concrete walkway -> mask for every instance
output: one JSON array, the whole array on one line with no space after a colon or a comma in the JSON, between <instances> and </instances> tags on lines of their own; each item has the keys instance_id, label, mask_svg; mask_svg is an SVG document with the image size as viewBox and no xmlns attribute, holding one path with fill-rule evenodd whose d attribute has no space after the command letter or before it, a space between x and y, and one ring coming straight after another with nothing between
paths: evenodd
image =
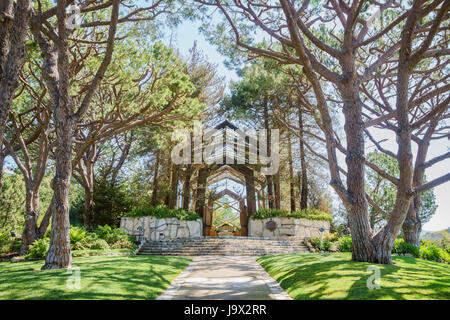
<instances>
[{"instance_id":1,"label":"concrete walkway","mask_svg":"<svg viewBox=\"0 0 450 320\"><path fill-rule=\"evenodd\" d=\"M226 300L267 300L271 299L284 300L291 300L290 296L282 289L279 285L256 261L256 257L247 256L243 257L237 256L196 256L194 260L171 284L157 300L198 300L203 299Z\"/></svg>"}]
</instances>

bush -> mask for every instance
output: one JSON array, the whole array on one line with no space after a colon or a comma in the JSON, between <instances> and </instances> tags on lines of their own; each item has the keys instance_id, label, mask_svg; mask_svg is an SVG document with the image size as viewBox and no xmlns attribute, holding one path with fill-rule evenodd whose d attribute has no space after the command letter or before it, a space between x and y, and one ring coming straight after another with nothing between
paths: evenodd
<instances>
[{"instance_id":1,"label":"bush","mask_svg":"<svg viewBox=\"0 0 450 320\"><path fill-rule=\"evenodd\" d=\"M436 261L441 262L445 262L450 263L450 255L444 250L435 246L431 245L432 246L425 246L420 248L420 252L419 253L421 258L428 260Z\"/></svg>"},{"instance_id":2,"label":"bush","mask_svg":"<svg viewBox=\"0 0 450 320\"><path fill-rule=\"evenodd\" d=\"M90 249L93 243L99 239L98 235L97 234L88 232L82 240L74 244L73 249L74 250L83 250Z\"/></svg>"},{"instance_id":3,"label":"bush","mask_svg":"<svg viewBox=\"0 0 450 320\"><path fill-rule=\"evenodd\" d=\"M334 242L339 240L339 238L337 234L338 233L328 233L323 236L323 239L328 241L330 242Z\"/></svg>"},{"instance_id":4,"label":"bush","mask_svg":"<svg viewBox=\"0 0 450 320\"><path fill-rule=\"evenodd\" d=\"M97 239L92 242L90 246L90 249L99 250L106 250L110 248L108 244L105 240L101 239Z\"/></svg>"},{"instance_id":5,"label":"bush","mask_svg":"<svg viewBox=\"0 0 450 320\"><path fill-rule=\"evenodd\" d=\"M86 235L86 231L84 228L80 227L71 227L70 230L70 239L71 245L74 245L82 240Z\"/></svg>"},{"instance_id":6,"label":"bush","mask_svg":"<svg viewBox=\"0 0 450 320\"><path fill-rule=\"evenodd\" d=\"M21 246L21 240L22 239L13 237L7 232L1 232L0 230L0 254L5 254L14 253L19 251Z\"/></svg>"},{"instance_id":7,"label":"bush","mask_svg":"<svg viewBox=\"0 0 450 320\"><path fill-rule=\"evenodd\" d=\"M77 242L72 246L72 250L85 250L90 248L90 246L86 246L86 244L82 241L78 241L80 242Z\"/></svg>"},{"instance_id":8,"label":"bush","mask_svg":"<svg viewBox=\"0 0 450 320\"><path fill-rule=\"evenodd\" d=\"M268 209L264 208L255 212L251 217L253 219L264 219L278 217L285 217L288 215L285 211L277 209Z\"/></svg>"},{"instance_id":9,"label":"bush","mask_svg":"<svg viewBox=\"0 0 450 320\"><path fill-rule=\"evenodd\" d=\"M292 213L288 213L285 211L277 209L261 209L251 216L252 219L264 219L278 217L287 217L299 219L302 218L313 220L332 221L332 216L324 212L314 208L307 208L305 209L299 210Z\"/></svg>"},{"instance_id":10,"label":"bush","mask_svg":"<svg viewBox=\"0 0 450 320\"><path fill-rule=\"evenodd\" d=\"M112 229L110 226L106 225L104 226L98 226L96 230L94 232L98 237L99 238L104 240L110 245L120 240L130 240L128 234L121 229L120 228Z\"/></svg>"},{"instance_id":11,"label":"bush","mask_svg":"<svg viewBox=\"0 0 450 320\"><path fill-rule=\"evenodd\" d=\"M110 248L113 249L118 249L122 248L135 249L136 247L137 246L128 239L122 239L117 241L113 244L112 244Z\"/></svg>"},{"instance_id":12,"label":"bush","mask_svg":"<svg viewBox=\"0 0 450 320\"><path fill-rule=\"evenodd\" d=\"M419 255L419 248L418 248L413 245L409 244L404 241L404 239L396 239L393 246L392 253L401 254L410 254L414 256L414 257L418 257Z\"/></svg>"},{"instance_id":13,"label":"bush","mask_svg":"<svg viewBox=\"0 0 450 320\"><path fill-rule=\"evenodd\" d=\"M9 240L10 236L8 233L0 231L0 246L2 245Z\"/></svg>"},{"instance_id":14,"label":"bush","mask_svg":"<svg viewBox=\"0 0 450 320\"><path fill-rule=\"evenodd\" d=\"M351 236L343 236L339 241L339 250L342 252L351 252L352 250L352 240Z\"/></svg>"},{"instance_id":15,"label":"bush","mask_svg":"<svg viewBox=\"0 0 450 320\"><path fill-rule=\"evenodd\" d=\"M45 258L45 256L49 248L49 244L50 244L49 240L47 238L43 238L35 241L33 243L29 248L29 253L26 257L35 258Z\"/></svg>"},{"instance_id":16,"label":"bush","mask_svg":"<svg viewBox=\"0 0 450 320\"><path fill-rule=\"evenodd\" d=\"M330 242L326 240L322 241L321 241L319 245L319 249L322 251L330 251L331 246L331 242Z\"/></svg>"},{"instance_id":17,"label":"bush","mask_svg":"<svg viewBox=\"0 0 450 320\"><path fill-rule=\"evenodd\" d=\"M196 220L202 218L198 214L194 212L186 211L180 208L176 209L169 209L167 206L161 206L138 209L133 210L127 217L136 217L153 216L158 219L167 218L176 218L180 220Z\"/></svg>"},{"instance_id":18,"label":"bush","mask_svg":"<svg viewBox=\"0 0 450 320\"><path fill-rule=\"evenodd\" d=\"M332 216L318 209L312 208L305 208L307 209L298 210L288 215L289 217L298 218L303 218L311 220L332 221Z\"/></svg>"},{"instance_id":19,"label":"bush","mask_svg":"<svg viewBox=\"0 0 450 320\"><path fill-rule=\"evenodd\" d=\"M311 237L313 238L309 238L309 241L314 248L319 248L321 241L321 239L317 237Z\"/></svg>"}]
</instances>

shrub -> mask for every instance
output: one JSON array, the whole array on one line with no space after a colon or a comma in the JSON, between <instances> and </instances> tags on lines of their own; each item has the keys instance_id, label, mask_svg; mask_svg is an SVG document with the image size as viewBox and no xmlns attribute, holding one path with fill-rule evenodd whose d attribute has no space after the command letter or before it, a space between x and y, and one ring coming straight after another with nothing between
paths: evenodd
<instances>
[{"instance_id":1,"label":"shrub","mask_svg":"<svg viewBox=\"0 0 450 320\"><path fill-rule=\"evenodd\" d=\"M421 245L430 246L432 245L433 246L440 248L444 250L448 253L450 253L450 241L444 238L445 239L440 239L428 241L421 241Z\"/></svg>"},{"instance_id":2,"label":"shrub","mask_svg":"<svg viewBox=\"0 0 450 320\"><path fill-rule=\"evenodd\" d=\"M120 228L112 229L110 226L107 225L103 226L98 226L96 230L94 232L98 237L99 238L104 240L110 245L120 240L129 240L129 238L128 234L121 229Z\"/></svg>"},{"instance_id":3,"label":"shrub","mask_svg":"<svg viewBox=\"0 0 450 320\"><path fill-rule=\"evenodd\" d=\"M319 248L321 241L321 239L317 237L311 237L313 238L309 238L309 241L313 247L318 248Z\"/></svg>"},{"instance_id":4,"label":"shrub","mask_svg":"<svg viewBox=\"0 0 450 320\"><path fill-rule=\"evenodd\" d=\"M90 246L90 249L105 250L106 250L110 248L107 242L103 239L97 239L92 242Z\"/></svg>"},{"instance_id":5,"label":"shrub","mask_svg":"<svg viewBox=\"0 0 450 320\"><path fill-rule=\"evenodd\" d=\"M83 241L78 241L80 242L76 242L72 247L73 250L85 250L90 248L90 245L89 247L87 246L86 245Z\"/></svg>"},{"instance_id":6,"label":"shrub","mask_svg":"<svg viewBox=\"0 0 450 320\"><path fill-rule=\"evenodd\" d=\"M352 250L352 240L351 236L343 236L339 241L339 250L342 252L351 252Z\"/></svg>"},{"instance_id":7,"label":"shrub","mask_svg":"<svg viewBox=\"0 0 450 320\"><path fill-rule=\"evenodd\" d=\"M0 231L0 246L2 245L9 240L10 236L8 233Z\"/></svg>"},{"instance_id":8,"label":"shrub","mask_svg":"<svg viewBox=\"0 0 450 320\"><path fill-rule=\"evenodd\" d=\"M111 245L111 249L118 249L122 248L135 249L136 247L137 246L128 239L122 239L115 242L115 243Z\"/></svg>"},{"instance_id":9,"label":"shrub","mask_svg":"<svg viewBox=\"0 0 450 320\"><path fill-rule=\"evenodd\" d=\"M288 215L285 211L277 209L270 209L264 208L255 212L251 217L253 219L264 219L278 217L284 217Z\"/></svg>"},{"instance_id":10,"label":"shrub","mask_svg":"<svg viewBox=\"0 0 450 320\"><path fill-rule=\"evenodd\" d=\"M307 208L305 209L299 210L292 213L287 213L286 211L277 209L261 209L251 216L252 219L264 219L278 217L287 217L299 219L302 218L313 220L332 221L332 216L320 210L313 208Z\"/></svg>"},{"instance_id":11,"label":"shrub","mask_svg":"<svg viewBox=\"0 0 450 320\"><path fill-rule=\"evenodd\" d=\"M321 241L319 245L319 249L322 251L330 251L331 246L331 242L330 242L326 240L322 241Z\"/></svg>"},{"instance_id":12,"label":"shrub","mask_svg":"<svg viewBox=\"0 0 450 320\"><path fill-rule=\"evenodd\" d=\"M425 246L420 248L420 257L424 259L429 260L441 262L441 261L450 262L450 255L444 250L435 246L431 245L432 246Z\"/></svg>"},{"instance_id":13,"label":"shrub","mask_svg":"<svg viewBox=\"0 0 450 320\"><path fill-rule=\"evenodd\" d=\"M97 234L88 232L82 240L78 242L73 246L73 250L83 250L90 249L92 245L95 241L99 239L98 235Z\"/></svg>"},{"instance_id":14,"label":"shrub","mask_svg":"<svg viewBox=\"0 0 450 320\"><path fill-rule=\"evenodd\" d=\"M50 244L49 240L47 238L43 238L35 241L33 243L29 248L29 253L26 257L35 258L45 258L45 256L49 248L49 244Z\"/></svg>"},{"instance_id":15,"label":"shrub","mask_svg":"<svg viewBox=\"0 0 450 320\"><path fill-rule=\"evenodd\" d=\"M332 220L332 216L318 209L312 208L308 208L304 209L298 210L288 215L289 217L298 218L303 218L311 220L333 221Z\"/></svg>"},{"instance_id":16,"label":"shrub","mask_svg":"<svg viewBox=\"0 0 450 320\"><path fill-rule=\"evenodd\" d=\"M419 255L419 248L418 248L413 245L409 244L404 241L404 239L396 239L394 243L393 249L392 251L393 253L402 254L411 254L416 257L420 256Z\"/></svg>"},{"instance_id":17,"label":"shrub","mask_svg":"<svg viewBox=\"0 0 450 320\"><path fill-rule=\"evenodd\" d=\"M202 218L198 214L194 212L186 211L180 208L176 209L170 209L163 205L155 207L149 207L138 209L133 210L130 214L125 216L132 217L136 217L153 216L159 219L166 218L176 218L180 220L196 220Z\"/></svg>"},{"instance_id":18,"label":"shrub","mask_svg":"<svg viewBox=\"0 0 450 320\"><path fill-rule=\"evenodd\" d=\"M339 240L339 238L337 234L338 233L328 233L323 236L323 239L328 241L330 242L334 242Z\"/></svg>"},{"instance_id":19,"label":"shrub","mask_svg":"<svg viewBox=\"0 0 450 320\"><path fill-rule=\"evenodd\" d=\"M11 235L7 232L1 232L0 230L0 254L6 253L6 254L10 253L17 252L20 250L21 244L21 239L19 238L11 237Z\"/></svg>"},{"instance_id":20,"label":"shrub","mask_svg":"<svg viewBox=\"0 0 450 320\"><path fill-rule=\"evenodd\" d=\"M82 240L86 235L86 231L84 228L80 227L71 227L70 230L70 239L71 245L74 245Z\"/></svg>"}]
</instances>

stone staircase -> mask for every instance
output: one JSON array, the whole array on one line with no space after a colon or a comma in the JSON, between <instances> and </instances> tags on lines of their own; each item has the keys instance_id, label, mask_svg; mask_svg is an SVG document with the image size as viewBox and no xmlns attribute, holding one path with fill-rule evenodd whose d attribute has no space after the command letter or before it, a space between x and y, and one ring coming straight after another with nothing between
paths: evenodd
<instances>
[{"instance_id":1,"label":"stone staircase","mask_svg":"<svg viewBox=\"0 0 450 320\"><path fill-rule=\"evenodd\" d=\"M165 255L188 256L211 255L240 256L260 256L272 254L292 253L303 252L308 252L307 248L304 244L303 239L281 239L263 238L241 237L201 237L203 238L180 239L153 241L147 241L140 249L138 254L143 255Z\"/></svg>"}]
</instances>

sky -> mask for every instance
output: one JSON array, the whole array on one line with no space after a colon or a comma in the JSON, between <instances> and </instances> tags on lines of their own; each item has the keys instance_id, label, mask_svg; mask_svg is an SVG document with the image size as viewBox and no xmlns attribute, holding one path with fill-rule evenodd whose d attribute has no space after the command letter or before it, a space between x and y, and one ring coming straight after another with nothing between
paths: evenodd
<instances>
[{"instance_id":1,"label":"sky","mask_svg":"<svg viewBox=\"0 0 450 320\"><path fill-rule=\"evenodd\" d=\"M183 56L187 57L189 54L189 49L193 47L194 41L197 41L197 46L208 58L208 60L217 64L220 75L224 76L227 83L231 80L235 81L239 79L235 71L227 69L223 63L226 58L217 52L216 47L208 43L198 30L200 23L194 22L186 21L173 30L171 40L173 47L178 49ZM436 202L438 206L437 211L430 221L423 226L423 230L430 231L437 231L445 229L450 226L450 182L435 188ZM434 166L425 172L429 181L440 176L444 173L448 172L450 168L450 158L445 161L441 162L438 166ZM437 144L431 145L429 152L428 159L432 158L445 152L450 149L450 142L445 140ZM394 136L382 136L386 133L379 133L378 137L389 139L382 146L395 151L396 145ZM344 163L344 157L340 157L339 162ZM370 148L370 143L367 147Z\"/></svg>"}]
</instances>

